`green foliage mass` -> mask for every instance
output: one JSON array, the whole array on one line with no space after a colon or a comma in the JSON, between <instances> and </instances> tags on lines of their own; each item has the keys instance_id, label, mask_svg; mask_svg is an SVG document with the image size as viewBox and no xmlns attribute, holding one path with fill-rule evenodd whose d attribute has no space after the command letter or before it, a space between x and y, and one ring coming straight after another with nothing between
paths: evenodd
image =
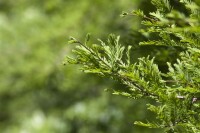
<instances>
[{"instance_id":1,"label":"green foliage mass","mask_svg":"<svg viewBox=\"0 0 200 133\"><path fill-rule=\"evenodd\" d=\"M129 33L125 30L131 28L137 29L139 25L138 18L133 19L127 18L124 20L119 17L120 11L138 7L141 1L136 0L132 1L128 0L53 0L0 0L0 96L0 133L91 133L105 133L138 132L155 132L155 130L150 130L139 127L132 127L132 120L143 120L147 118L152 119L152 115L145 110L145 106L146 100L131 101L122 97L113 97L108 93L101 91L107 87L119 87L119 84L113 84L112 80L101 79L92 75L86 75L78 71L79 67L75 66L63 66L62 61L66 53L69 55L72 47L72 45L68 47L66 42L67 36L72 35L82 38L88 31L103 39L111 32L115 32L124 36L123 42L127 43L126 38Z\"/></svg>"},{"instance_id":2,"label":"green foliage mass","mask_svg":"<svg viewBox=\"0 0 200 133\"><path fill-rule=\"evenodd\" d=\"M200 8L197 3L187 0L180 0L179 3L187 13L174 9L172 4L167 0L151 0L152 4L157 8L157 10L149 13L149 15L145 15L142 10L137 10L130 12L123 12L121 16L138 16L142 18L142 23L145 27L140 30L143 34L153 35L155 39L151 39L138 43L141 45L148 45L172 47L178 47L183 49L175 63L171 62L165 62L168 67L168 72L161 72L159 69L159 65L155 61L156 59L149 56L140 58L135 63L131 62L130 51L132 53L131 46L126 47L119 42L119 36L109 35L107 42L100 40L98 44L87 45L90 37L89 33L86 37L84 43L72 37L71 37L69 42L78 44L73 51L75 57L71 58L67 56L67 62L71 64L79 64L83 67L80 69L87 73L94 73L104 77L108 77L117 81L126 86L120 90L116 89L110 89L113 94L122 95L134 99L142 99L146 98L151 99L156 102L152 104L151 103L147 104L147 108L156 114L156 121L148 121L145 123L137 120L134 124L151 128L158 128L162 129L166 132L180 132L195 133L200 132L199 98L200 90L200 20Z\"/></svg>"}]
</instances>

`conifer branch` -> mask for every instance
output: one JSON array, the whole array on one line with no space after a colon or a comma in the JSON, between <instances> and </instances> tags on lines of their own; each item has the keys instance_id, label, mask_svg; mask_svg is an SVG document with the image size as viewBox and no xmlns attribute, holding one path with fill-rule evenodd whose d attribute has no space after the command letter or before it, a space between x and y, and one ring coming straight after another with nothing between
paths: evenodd
<instances>
[{"instance_id":1,"label":"conifer branch","mask_svg":"<svg viewBox=\"0 0 200 133\"><path fill-rule=\"evenodd\" d=\"M139 58L137 62L133 64L130 60L130 46L126 52L125 47L119 44L119 38L112 35L109 38L107 44L100 40L100 45L94 47L93 44L90 48L86 43L89 39L87 35L85 44L71 37L70 42L77 43L81 46L75 49L74 52L77 55L76 58L68 58L68 63L78 64L82 65L82 69L86 72L95 73L115 79L130 88L130 92L126 92L122 89L116 93L123 95L125 92L128 97L135 98L147 97L152 99L158 103L157 105L148 104L148 109L156 114L158 122L149 122L145 123L136 121L135 124L151 128L161 128L170 133L174 132L183 133L181 132L195 133L200 132L200 125L198 124L200 121L200 104L199 100L200 90L200 40L199 36L200 30L199 26L200 24L199 16L200 8L197 4L188 0L180 0L191 12L189 16L177 10L172 10L169 0L152 0L152 2L157 8L157 12L150 13L154 18L149 17L139 10L131 12L132 13L123 12L121 16L138 16L145 20L147 20L146 23L143 21L147 28L143 30L149 34L153 33L159 37L159 39L140 42L140 44L149 45L161 45L173 47L178 46L185 48L178 58L176 63L172 63L166 62L169 71L165 73L160 72L158 65L154 63L154 59L150 59L149 57L143 58ZM125 52L127 56L123 56Z\"/></svg>"}]
</instances>

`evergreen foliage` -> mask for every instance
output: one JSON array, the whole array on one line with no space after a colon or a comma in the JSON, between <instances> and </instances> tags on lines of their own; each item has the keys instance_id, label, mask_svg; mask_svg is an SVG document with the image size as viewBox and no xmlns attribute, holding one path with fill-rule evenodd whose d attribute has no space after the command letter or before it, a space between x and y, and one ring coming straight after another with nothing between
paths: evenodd
<instances>
[{"instance_id":1,"label":"evergreen foliage","mask_svg":"<svg viewBox=\"0 0 200 133\"><path fill-rule=\"evenodd\" d=\"M145 29L141 29L141 31L150 34L154 34L159 39L140 42L140 45L163 45L169 47L180 47L185 49L175 63L165 62L168 66L168 72L164 73L159 70L158 65L154 62L155 58L145 57L139 58L136 63L132 63L130 55L131 50L131 46L126 47L119 43L120 37L110 34L106 43L100 39L98 44L92 44L92 46L88 46L90 35L86 36L85 42L82 42L72 37L71 37L69 42L78 44L73 51L75 56L74 58L67 57L67 62L71 64L79 64L83 67L80 69L87 73L94 73L105 77L109 77L127 86L128 89L112 90L113 94L122 95L133 99L144 98L149 98L154 100L157 104L147 104L148 109L156 114L157 121L143 123L145 122L136 121L134 124L151 128L160 128L165 130L165 132L180 132L195 133L200 132L200 102L199 104L200 96L200 15L199 17L200 8L196 3L189 0L180 0L180 5L184 5L189 14L186 14L180 11L173 9L173 5L170 5L170 1L166 0L152 0L152 4L158 9L154 12L150 12L147 16L140 10L130 12L123 12L121 16L138 16L142 18L142 24L145 25Z\"/></svg>"}]
</instances>

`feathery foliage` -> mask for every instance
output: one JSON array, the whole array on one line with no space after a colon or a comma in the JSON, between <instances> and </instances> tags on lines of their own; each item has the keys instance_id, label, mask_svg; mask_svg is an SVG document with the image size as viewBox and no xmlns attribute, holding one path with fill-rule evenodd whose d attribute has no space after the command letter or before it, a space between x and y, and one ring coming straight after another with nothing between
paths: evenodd
<instances>
[{"instance_id":1,"label":"feathery foliage","mask_svg":"<svg viewBox=\"0 0 200 133\"><path fill-rule=\"evenodd\" d=\"M157 104L147 104L148 109L156 114L157 121L144 123L136 120L135 124L151 128L161 128L170 133L173 132L180 132L195 133L200 132L200 102L199 104L200 96L200 19L199 15L200 7L195 3L189 0L180 0L179 4L183 4L190 14L188 15L174 9L168 0L152 0L152 4L157 8L157 10L146 15L140 10L130 12L123 12L121 16L130 16L135 15L142 18L142 24L145 25L145 29L141 29L141 31L150 34L154 34L159 39L140 42L140 45L162 45L170 47L181 47L185 49L180 55L180 57L175 64L167 62L169 72L163 73L159 70L158 65L154 62L154 58L146 57L139 58L137 63L132 63L130 59L131 46L126 47L119 43L120 36L109 35L107 42L100 40L98 44L92 44L92 46L88 46L90 35L88 34L84 43L72 37L71 37L69 42L78 44L73 51L75 56L74 58L67 57L67 62L71 64L81 64L83 72L91 73L95 73L101 76L109 77L127 86L128 89L113 90L113 94L122 95L133 99L142 98L149 98L154 100Z\"/></svg>"}]
</instances>

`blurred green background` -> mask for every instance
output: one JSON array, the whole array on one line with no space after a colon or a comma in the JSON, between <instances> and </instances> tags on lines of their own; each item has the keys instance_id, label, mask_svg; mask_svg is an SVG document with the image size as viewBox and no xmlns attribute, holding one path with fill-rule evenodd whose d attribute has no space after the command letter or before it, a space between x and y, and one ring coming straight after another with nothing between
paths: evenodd
<instances>
[{"instance_id":1,"label":"blurred green background","mask_svg":"<svg viewBox=\"0 0 200 133\"><path fill-rule=\"evenodd\" d=\"M133 125L134 120L152 120L153 115L146 110L145 104L148 100L137 100L127 99L126 97L116 96L104 91L107 88L123 88L123 86L110 80L95 76L96 75L85 74L79 71L77 66L68 65L64 66L62 63L66 55L71 55L71 49L74 47L67 44L69 35L83 40L87 32L92 33L93 37L91 42L95 43L97 38L105 39L109 33L114 33L121 36L123 44L136 45L143 37L136 31L140 26L140 22L138 18L120 18L119 14L123 11L130 11L133 9L142 8L147 12L154 9L148 1L142 0L58 0L0 0L0 132L3 133L155 133L156 130L139 127ZM139 50L134 55L138 56L143 53Z\"/></svg>"}]
</instances>

